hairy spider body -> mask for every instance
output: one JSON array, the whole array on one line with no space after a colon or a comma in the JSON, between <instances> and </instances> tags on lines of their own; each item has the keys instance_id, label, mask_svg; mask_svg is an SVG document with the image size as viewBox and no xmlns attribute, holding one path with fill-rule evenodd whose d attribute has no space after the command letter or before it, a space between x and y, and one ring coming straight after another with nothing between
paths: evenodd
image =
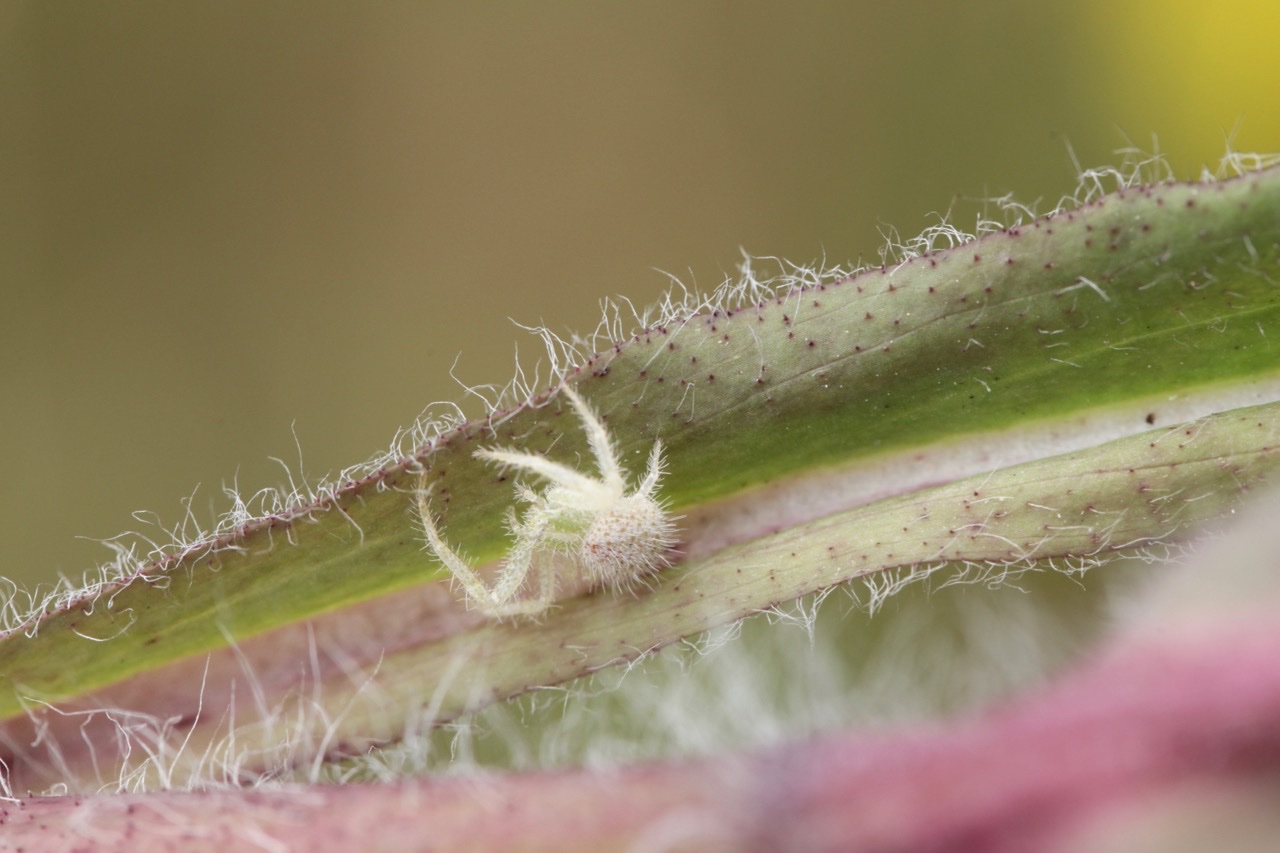
<instances>
[{"instance_id":1,"label":"hairy spider body","mask_svg":"<svg viewBox=\"0 0 1280 853\"><path fill-rule=\"evenodd\" d=\"M626 478L606 428L591 407L568 385L563 390L579 416L600 476L591 477L542 456L515 450L479 449L474 456L507 469L532 473L548 482L541 493L522 483L516 483L517 499L530 504L521 517L511 508L506 521L514 542L491 588L442 537L432 517L425 490L419 493L418 505L429 551L448 568L474 606L492 616L538 615L556 601L565 561L589 588L625 589L668 564L666 553L675 541L675 523L655 495L664 470L661 443L655 441L643 479L635 491L628 493ZM537 595L521 597L532 573L539 577Z\"/></svg>"}]
</instances>

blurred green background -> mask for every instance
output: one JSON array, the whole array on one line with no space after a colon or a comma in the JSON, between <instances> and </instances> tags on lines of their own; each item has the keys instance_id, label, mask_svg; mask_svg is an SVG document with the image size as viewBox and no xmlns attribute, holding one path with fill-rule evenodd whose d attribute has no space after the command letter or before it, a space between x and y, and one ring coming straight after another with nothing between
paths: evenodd
<instances>
[{"instance_id":1,"label":"blurred green background","mask_svg":"<svg viewBox=\"0 0 1280 853\"><path fill-rule=\"evenodd\" d=\"M1280 151L1280 4L1160 2L648 3L14 2L0 3L0 395L0 470L5 471L2 574L26 580L79 572L111 555L93 540L145 526L130 513L149 509L165 528L181 522L185 495L202 523L227 506L223 483L252 492L284 477L274 455L297 467L296 432L309 479L365 459L433 400L457 400L476 413L448 372L470 383L505 383L517 341L528 364L539 347L509 321L591 331L601 296L622 294L645 305L667 287L663 269L708 289L737 267L740 250L795 259L875 260L884 227L911 235L959 200L1009 193L1050 206L1075 185L1069 146L1085 167L1118 161L1114 148L1159 145L1180 176L1195 176L1226 149Z\"/></svg>"}]
</instances>

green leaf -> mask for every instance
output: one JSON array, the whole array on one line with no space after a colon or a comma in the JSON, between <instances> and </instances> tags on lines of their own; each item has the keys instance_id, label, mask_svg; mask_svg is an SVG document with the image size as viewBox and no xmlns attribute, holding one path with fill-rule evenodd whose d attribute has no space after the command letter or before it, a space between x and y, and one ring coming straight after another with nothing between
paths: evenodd
<instances>
[{"instance_id":1,"label":"green leaf","mask_svg":"<svg viewBox=\"0 0 1280 853\"><path fill-rule=\"evenodd\" d=\"M120 707L196 723L190 744L215 742L236 681L251 673L263 708L274 709L301 688L323 684L323 706L343 709L343 746L395 736L414 702L433 696L441 718L527 688L564 680L799 595L877 571L960 564L1008 567L1062 560L1089 561L1167 541L1234 505L1271 470L1276 414L1267 406L1200 421L1183 431L1121 438L1217 410L1276 398L1280 260L1280 170L1270 169L1223 182L1132 187L1082 207L856 275L803 270L778 282L745 281L707 302L676 306L566 376L603 415L625 463L635 474L657 438L666 446L670 475L663 490L682 520L683 560L635 599L598 594L567 601L540 623L486 624L438 583L444 573L422 549L413 493L428 485L446 537L479 563L498 561L508 546L502 518L513 499L511 482L470 454L479 447L508 446L588 469L590 457L573 411L549 392L476 423L451 424L404 459L384 459L316 498L235 523L83 593L50 597L0 639L0 716L10 718L3 739L18 745L37 724L65 728L64 758L78 719L24 717L34 703L57 703L63 710ZM357 700L372 672L396 709L375 719ZM466 659L479 679L456 679L457 661ZM333 746L318 734L302 758ZM1076 457L1052 455L1116 439ZM240 721L254 710L241 694ZM201 698L219 713L200 715Z\"/></svg>"}]
</instances>

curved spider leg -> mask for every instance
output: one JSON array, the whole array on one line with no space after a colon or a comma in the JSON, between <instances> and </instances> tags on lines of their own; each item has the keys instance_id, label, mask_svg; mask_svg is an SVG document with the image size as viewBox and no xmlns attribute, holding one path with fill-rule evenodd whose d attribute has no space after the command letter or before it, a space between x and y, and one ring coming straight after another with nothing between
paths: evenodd
<instances>
[{"instance_id":1,"label":"curved spider leg","mask_svg":"<svg viewBox=\"0 0 1280 853\"><path fill-rule=\"evenodd\" d=\"M546 536L546 530L552 518L546 507L535 505L516 524L512 530L516 540L502 564L498 579L494 586L486 591L489 606L495 614L502 615L521 612L535 612L546 607L546 602L517 600L518 593L525 583L532 568L535 554ZM525 605L530 605L533 609L526 609Z\"/></svg>"},{"instance_id":2,"label":"curved spider leg","mask_svg":"<svg viewBox=\"0 0 1280 853\"><path fill-rule=\"evenodd\" d=\"M428 502L426 490L418 494L418 509L423 528L431 551L461 585L468 599L483 602L489 598L489 591L482 579L452 547L444 540L437 527Z\"/></svg>"}]
</instances>

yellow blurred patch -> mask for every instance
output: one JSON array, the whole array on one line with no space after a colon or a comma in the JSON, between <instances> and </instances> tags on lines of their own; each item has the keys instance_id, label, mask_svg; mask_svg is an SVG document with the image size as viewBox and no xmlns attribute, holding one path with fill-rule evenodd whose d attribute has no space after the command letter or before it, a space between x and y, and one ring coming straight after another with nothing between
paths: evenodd
<instances>
[{"instance_id":1,"label":"yellow blurred patch","mask_svg":"<svg viewBox=\"0 0 1280 853\"><path fill-rule=\"evenodd\" d=\"M1215 166L1228 142L1235 151L1280 151L1280 46L1275 35L1280 32L1280 4L1271 0L1210 4L1200 2L1145 0L1117 3L1094 0L1080 11L1092 18L1093 50L1099 65L1099 108L1140 146L1149 147L1154 133L1178 177L1191 177L1204 165Z\"/></svg>"}]
</instances>

